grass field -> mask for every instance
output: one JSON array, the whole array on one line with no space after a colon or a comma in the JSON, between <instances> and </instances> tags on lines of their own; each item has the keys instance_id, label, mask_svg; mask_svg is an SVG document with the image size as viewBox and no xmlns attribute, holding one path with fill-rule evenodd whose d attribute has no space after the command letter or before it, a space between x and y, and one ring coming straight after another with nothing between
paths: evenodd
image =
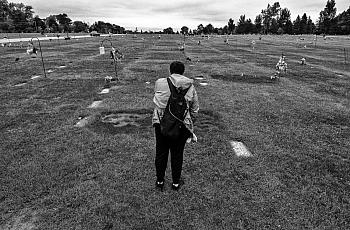
<instances>
[{"instance_id":1,"label":"grass field","mask_svg":"<svg viewBox=\"0 0 350 230\"><path fill-rule=\"evenodd\" d=\"M0 229L226 229L350 229L350 82L349 37L318 38L315 46L314 36L263 36L260 41L256 35L229 36L229 44L224 43L225 37L187 37L184 53L178 50L183 38L177 35L159 37L150 35L124 35L110 38L114 46L124 53L124 59L117 63L117 73L119 80L107 86L104 80L105 76L115 76L114 66L108 55L99 55L100 37L65 41L45 41L41 42L47 76L44 77L40 55L35 58L28 56L25 49L17 47L0 47ZM165 192L155 190L155 140L151 122L153 86L156 79L168 76L168 66L175 59L186 63L185 75L192 78L204 77L194 82L200 101L200 109L194 130L200 141L185 147L183 178L186 184L177 192L170 190L171 174L167 168ZM275 72L275 66L282 52L286 57L288 71L275 81L270 78ZM252 157L237 157L230 145L230 141L242 141L252 153ZM99 94L106 86L111 90L106 94ZM303 56L307 65L298 64ZM105 45L107 52L111 44L107 41ZM96 107L88 108L97 100ZM208 83L205 87L200 82Z\"/></svg>"}]
</instances>

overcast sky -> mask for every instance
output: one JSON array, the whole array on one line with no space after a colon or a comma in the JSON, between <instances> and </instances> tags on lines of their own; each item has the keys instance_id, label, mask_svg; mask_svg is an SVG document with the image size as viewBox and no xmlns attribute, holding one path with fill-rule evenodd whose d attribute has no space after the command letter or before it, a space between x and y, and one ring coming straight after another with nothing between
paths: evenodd
<instances>
[{"instance_id":1,"label":"overcast sky","mask_svg":"<svg viewBox=\"0 0 350 230\"><path fill-rule=\"evenodd\" d=\"M311 17L314 22L318 19L320 11L324 9L327 0L275 0L271 1L265 0L8 0L8 2L21 2L34 8L35 14L43 18L55 14L65 13L73 20L79 20L91 23L98 21L108 22L122 26L128 29L145 29L149 28L156 29L163 29L171 26L175 31L183 26L187 26L191 29L195 29L200 24L206 25L210 23L215 27L222 27L227 24L229 18L233 18L236 24L240 16L244 14L253 21L262 9L266 9L268 3L272 4L278 1L282 8L288 8L291 12L293 22L299 13L300 16L304 13ZM337 15L350 7L349 0L336 0Z\"/></svg>"}]
</instances>

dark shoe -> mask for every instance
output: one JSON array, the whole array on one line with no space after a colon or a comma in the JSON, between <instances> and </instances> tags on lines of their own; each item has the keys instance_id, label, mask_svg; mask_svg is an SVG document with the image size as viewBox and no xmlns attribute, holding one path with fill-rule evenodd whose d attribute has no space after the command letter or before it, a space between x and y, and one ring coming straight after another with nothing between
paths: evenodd
<instances>
[{"instance_id":1,"label":"dark shoe","mask_svg":"<svg viewBox=\"0 0 350 230\"><path fill-rule=\"evenodd\" d=\"M156 187L160 189L162 191L163 191L164 185L164 181L161 182L157 181L156 182Z\"/></svg>"},{"instance_id":2,"label":"dark shoe","mask_svg":"<svg viewBox=\"0 0 350 230\"><path fill-rule=\"evenodd\" d=\"M176 191L180 189L180 184L174 184L173 182L172 186L172 190L175 190Z\"/></svg>"},{"instance_id":3,"label":"dark shoe","mask_svg":"<svg viewBox=\"0 0 350 230\"><path fill-rule=\"evenodd\" d=\"M175 184L176 183L172 183L172 190L178 191L180 188L184 183L184 181L182 180L180 180L179 183Z\"/></svg>"}]
</instances>

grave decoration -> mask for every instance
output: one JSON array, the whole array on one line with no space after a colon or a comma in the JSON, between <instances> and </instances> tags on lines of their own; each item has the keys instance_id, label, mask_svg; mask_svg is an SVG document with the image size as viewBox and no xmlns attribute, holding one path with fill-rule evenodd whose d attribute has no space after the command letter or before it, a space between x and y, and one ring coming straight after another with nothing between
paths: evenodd
<instances>
[{"instance_id":1,"label":"grave decoration","mask_svg":"<svg viewBox=\"0 0 350 230\"><path fill-rule=\"evenodd\" d=\"M225 44L229 45L229 41L228 36L227 34L226 37L224 41Z\"/></svg>"},{"instance_id":2,"label":"grave decoration","mask_svg":"<svg viewBox=\"0 0 350 230\"><path fill-rule=\"evenodd\" d=\"M112 46L110 53L110 58L115 60L118 61L116 60L120 60L125 57L124 56L119 50L118 50L113 47Z\"/></svg>"},{"instance_id":3,"label":"grave decoration","mask_svg":"<svg viewBox=\"0 0 350 230\"><path fill-rule=\"evenodd\" d=\"M109 76L106 76L105 79L105 83L107 84L111 83L112 80L113 82L113 77Z\"/></svg>"},{"instance_id":4,"label":"grave decoration","mask_svg":"<svg viewBox=\"0 0 350 230\"><path fill-rule=\"evenodd\" d=\"M287 64L285 60L285 56L282 54L277 64L276 65L276 70L278 75L280 75L281 72L286 73L287 71Z\"/></svg>"},{"instance_id":5,"label":"grave decoration","mask_svg":"<svg viewBox=\"0 0 350 230\"><path fill-rule=\"evenodd\" d=\"M40 51L42 63L44 74L46 78L46 72L44 62L41 46L39 38L35 37L33 38L32 37L29 43L29 46L27 48L27 54L29 55L33 55L33 54L37 55L37 52ZM33 39L38 39L37 40L39 45L39 49L37 49L34 45Z\"/></svg>"},{"instance_id":6,"label":"grave decoration","mask_svg":"<svg viewBox=\"0 0 350 230\"><path fill-rule=\"evenodd\" d=\"M34 47L32 43L29 43L27 49L27 51L26 51L28 55L31 55L32 57L36 57L38 50L38 49ZM34 55L36 56L33 56Z\"/></svg>"},{"instance_id":7,"label":"grave decoration","mask_svg":"<svg viewBox=\"0 0 350 230\"><path fill-rule=\"evenodd\" d=\"M98 94L106 94L110 92L110 88L105 88Z\"/></svg>"},{"instance_id":8,"label":"grave decoration","mask_svg":"<svg viewBox=\"0 0 350 230\"><path fill-rule=\"evenodd\" d=\"M106 41L110 43L111 49L110 54L110 58L113 59L115 74L115 78L119 80L118 78L117 69L117 60L119 60L124 57L122 53L117 50L113 47L112 41L107 38L105 38L105 39L101 41L99 49L101 55L105 54L105 49L103 45Z\"/></svg>"},{"instance_id":9,"label":"grave decoration","mask_svg":"<svg viewBox=\"0 0 350 230\"><path fill-rule=\"evenodd\" d=\"M184 52L185 48L185 41L186 37L184 33L183 39L183 43L182 44L179 48L179 50Z\"/></svg>"},{"instance_id":10,"label":"grave decoration","mask_svg":"<svg viewBox=\"0 0 350 230\"><path fill-rule=\"evenodd\" d=\"M252 48L254 51L256 43L254 39L251 43L252 44Z\"/></svg>"},{"instance_id":11,"label":"grave decoration","mask_svg":"<svg viewBox=\"0 0 350 230\"><path fill-rule=\"evenodd\" d=\"M99 46L100 55L106 54L105 53L105 49L102 45L100 48Z\"/></svg>"}]
</instances>

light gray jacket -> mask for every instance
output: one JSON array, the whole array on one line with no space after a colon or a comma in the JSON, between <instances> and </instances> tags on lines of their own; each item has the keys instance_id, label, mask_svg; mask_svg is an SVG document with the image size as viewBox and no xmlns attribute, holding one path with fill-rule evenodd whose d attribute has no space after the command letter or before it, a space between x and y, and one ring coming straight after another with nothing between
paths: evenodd
<instances>
[{"instance_id":1,"label":"light gray jacket","mask_svg":"<svg viewBox=\"0 0 350 230\"><path fill-rule=\"evenodd\" d=\"M199 109L199 105L197 93L193 85L193 80L182 75L177 74L173 74L169 77L171 81L176 88L180 87L184 89L190 87L185 96L187 103L188 111L184 120L185 125L192 134L193 132L193 122L192 118L197 114ZM159 123L164 113L164 109L165 109L169 98L171 93L166 78L159 78L155 83L154 96L153 101L155 105L154 111L153 113L152 124Z\"/></svg>"}]
</instances>

